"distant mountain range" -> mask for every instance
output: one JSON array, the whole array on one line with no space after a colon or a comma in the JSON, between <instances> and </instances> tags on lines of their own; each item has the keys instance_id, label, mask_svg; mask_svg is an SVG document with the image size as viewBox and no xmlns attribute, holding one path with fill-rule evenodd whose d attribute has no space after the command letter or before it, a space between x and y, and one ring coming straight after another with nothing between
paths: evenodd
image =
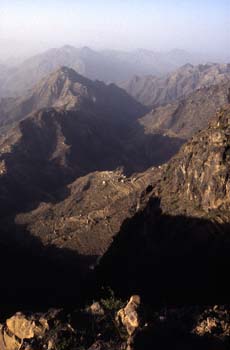
<instances>
[{"instance_id":1,"label":"distant mountain range","mask_svg":"<svg viewBox=\"0 0 230 350\"><path fill-rule=\"evenodd\" d=\"M209 64L193 66L192 64L187 64L163 77L147 76L135 76L130 80L122 82L118 84L121 88L125 89L127 92L141 103L150 107L155 107L160 105L164 105L179 98L187 96L194 91L201 88L227 81L230 79L230 64L217 64L211 63Z\"/></svg>"},{"instance_id":2,"label":"distant mountain range","mask_svg":"<svg viewBox=\"0 0 230 350\"><path fill-rule=\"evenodd\" d=\"M19 65L9 69L7 74L2 81L1 86L0 96L5 96L22 95L25 91L33 86L40 80L61 66L67 66L74 69L80 74L93 80L97 79L106 82L116 82L129 79L135 74L142 75L150 74L159 76L167 73L187 63L198 63L199 61L196 57L182 50L174 50L164 53L140 49L130 52L115 51L111 50L97 51L91 49L87 47L77 48L70 46L64 46L64 47L52 49L28 59ZM0 80L1 78L1 67L0 69Z\"/></svg>"}]
</instances>

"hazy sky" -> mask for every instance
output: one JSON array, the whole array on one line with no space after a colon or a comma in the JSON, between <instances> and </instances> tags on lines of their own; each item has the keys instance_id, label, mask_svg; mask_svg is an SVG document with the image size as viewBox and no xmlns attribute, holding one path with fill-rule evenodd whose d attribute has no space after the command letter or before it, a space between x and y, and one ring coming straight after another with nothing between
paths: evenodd
<instances>
[{"instance_id":1,"label":"hazy sky","mask_svg":"<svg viewBox=\"0 0 230 350\"><path fill-rule=\"evenodd\" d=\"M111 48L128 50L141 47L149 49L164 50L178 48L195 51L209 52L230 55L230 0L0 0L0 48L2 57L9 55L18 56L16 55L41 50L51 47L67 44L78 46L86 45L95 48Z\"/></svg>"}]
</instances>

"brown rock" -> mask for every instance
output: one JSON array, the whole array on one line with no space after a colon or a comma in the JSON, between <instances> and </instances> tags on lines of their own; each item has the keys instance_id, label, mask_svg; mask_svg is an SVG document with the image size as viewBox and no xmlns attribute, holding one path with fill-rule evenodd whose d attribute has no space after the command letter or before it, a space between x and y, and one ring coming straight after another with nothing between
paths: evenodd
<instances>
[{"instance_id":1,"label":"brown rock","mask_svg":"<svg viewBox=\"0 0 230 350\"><path fill-rule=\"evenodd\" d=\"M119 310L117 314L117 321L122 323L126 330L129 336L132 336L135 332L140 326L140 316L138 310L139 312L140 302L140 296L136 295L132 295L128 303L125 308Z\"/></svg>"},{"instance_id":2,"label":"brown rock","mask_svg":"<svg viewBox=\"0 0 230 350\"><path fill-rule=\"evenodd\" d=\"M95 316L103 316L104 314L104 310L100 304L99 302L95 302L87 309L88 313L89 313Z\"/></svg>"},{"instance_id":3,"label":"brown rock","mask_svg":"<svg viewBox=\"0 0 230 350\"><path fill-rule=\"evenodd\" d=\"M110 350L108 349L112 350L113 349L108 346L107 345L107 344L101 341L97 341L91 345L89 349L88 347L88 350Z\"/></svg>"},{"instance_id":4,"label":"brown rock","mask_svg":"<svg viewBox=\"0 0 230 350\"><path fill-rule=\"evenodd\" d=\"M0 339L0 345L4 345L3 346L3 349L0 350L19 350L21 348L22 342L23 341L19 341L15 336L16 335L10 335L5 331L4 330L3 335L2 344Z\"/></svg>"},{"instance_id":5,"label":"brown rock","mask_svg":"<svg viewBox=\"0 0 230 350\"><path fill-rule=\"evenodd\" d=\"M201 316L200 320L194 329L195 330L192 331L198 335L202 336L210 334L211 335L216 335L220 337L229 337L230 335L229 310L224 308L224 309L217 306L214 306L213 308L205 310Z\"/></svg>"},{"instance_id":6,"label":"brown rock","mask_svg":"<svg viewBox=\"0 0 230 350\"><path fill-rule=\"evenodd\" d=\"M44 335L44 334L49 327L47 321L42 318L38 323L35 323L35 321L28 318L22 314L21 313L17 313L17 314L6 321L6 324L9 331L20 339L30 339L36 336L40 336Z\"/></svg>"}]
</instances>

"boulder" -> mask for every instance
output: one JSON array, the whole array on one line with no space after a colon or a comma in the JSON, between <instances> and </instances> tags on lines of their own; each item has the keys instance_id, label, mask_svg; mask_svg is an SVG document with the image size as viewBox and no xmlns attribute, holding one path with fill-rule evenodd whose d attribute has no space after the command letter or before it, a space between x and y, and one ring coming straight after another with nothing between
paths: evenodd
<instances>
[{"instance_id":1,"label":"boulder","mask_svg":"<svg viewBox=\"0 0 230 350\"><path fill-rule=\"evenodd\" d=\"M5 330L3 330L0 336L0 349L3 350L18 350L21 348L22 342L13 335L9 335Z\"/></svg>"},{"instance_id":2,"label":"boulder","mask_svg":"<svg viewBox=\"0 0 230 350\"><path fill-rule=\"evenodd\" d=\"M94 316L103 316L105 314L104 310L100 304L99 302L94 302L92 305L87 308L87 312Z\"/></svg>"},{"instance_id":3,"label":"boulder","mask_svg":"<svg viewBox=\"0 0 230 350\"><path fill-rule=\"evenodd\" d=\"M16 315L6 320L6 325L9 331L20 339L30 339L35 337L36 336L41 336L45 334L45 333L49 328L47 321L43 318L42 318L38 321L35 322L35 320L28 318L24 315L20 313L17 313Z\"/></svg>"},{"instance_id":4,"label":"boulder","mask_svg":"<svg viewBox=\"0 0 230 350\"><path fill-rule=\"evenodd\" d=\"M118 311L116 320L121 323L125 328L129 336L133 336L135 332L140 326L140 316L139 312L140 306L140 296L136 295L133 295L126 306Z\"/></svg>"}]
</instances>

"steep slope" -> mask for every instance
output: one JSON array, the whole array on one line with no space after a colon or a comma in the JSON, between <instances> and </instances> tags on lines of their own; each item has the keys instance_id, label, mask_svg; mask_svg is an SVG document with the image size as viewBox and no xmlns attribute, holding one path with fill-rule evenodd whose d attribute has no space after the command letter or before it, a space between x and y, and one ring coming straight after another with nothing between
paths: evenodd
<instances>
[{"instance_id":1,"label":"steep slope","mask_svg":"<svg viewBox=\"0 0 230 350\"><path fill-rule=\"evenodd\" d=\"M105 171L99 172L91 173L76 180L67 187L68 191L65 199L57 203L41 203L36 209L31 212L17 215L15 222L20 225L24 225L34 237L39 238L45 246L51 245L76 251L82 255L100 257L105 253L111 243L116 232L118 232L123 221L135 214L139 207L140 195L145 189L145 185L149 180L151 171L128 178L120 171Z\"/></svg>"},{"instance_id":2,"label":"steep slope","mask_svg":"<svg viewBox=\"0 0 230 350\"><path fill-rule=\"evenodd\" d=\"M186 96L192 92L203 87L221 83L229 79L230 75L230 64L210 64L194 66L190 64L188 64L169 74L165 77L159 78L152 76L140 77L136 76L132 79L128 81L119 83L118 85L127 91L133 97L146 106L153 107L166 104L182 97Z\"/></svg>"},{"instance_id":3,"label":"steep slope","mask_svg":"<svg viewBox=\"0 0 230 350\"><path fill-rule=\"evenodd\" d=\"M170 162L159 169L156 178L154 171L149 186L150 192L146 198L143 194L141 204L142 210L124 223L110 248L101 260L99 268L100 284L109 283L115 290L126 293L132 291L141 293L151 301L153 294L156 300L171 303L192 303L196 302L203 303L221 300L227 302L229 297L228 274L230 263L229 255L230 249L230 223L229 178L230 106L220 111L217 117L208 128L196 134L180 151Z\"/></svg>"},{"instance_id":4,"label":"steep slope","mask_svg":"<svg viewBox=\"0 0 230 350\"><path fill-rule=\"evenodd\" d=\"M188 139L196 132L206 127L211 119L215 114L217 109L230 102L230 81L226 83L201 88L197 90L183 99L178 100L172 103L154 109L144 117L140 119L140 123L144 126L146 133L160 133L173 136L172 135L183 138Z\"/></svg>"},{"instance_id":5,"label":"steep slope","mask_svg":"<svg viewBox=\"0 0 230 350\"><path fill-rule=\"evenodd\" d=\"M164 167L162 174L163 180L157 192L162 199L162 204L167 210L168 202L173 200L174 206L173 211L169 204L168 211L176 213L184 211L187 215L195 214L193 215L202 215L216 219L221 223L229 222L229 212L230 208L229 193L229 185L230 159L229 155L230 145L230 107L225 107L219 112L217 118L211 122L208 128L199 132L187 143L182 148L178 155Z\"/></svg>"},{"instance_id":6,"label":"steep slope","mask_svg":"<svg viewBox=\"0 0 230 350\"><path fill-rule=\"evenodd\" d=\"M6 136L1 138L0 154L1 169L0 190L2 203L1 210L1 216L20 208L26 208L29 203L34 203L38 200L55 200L55 191L72 181L77 177L85 175L90 172L98 170L111 170L122 166L127 174L143 170L153 164L160 164L173 156L183 143L180 139L166 137L159 135L154 135L146 139L137 122L130 125L123 121L111 120L100 114L82 110L78 111L71 111L50 109L40 111L20 122L19 125L9 131Z\"/></svg>"},{"instance_id":7,"label":"steep slope","mask_svg":"<svg viewBox=\"0 0 230 350\"><path fill-rule=\"evenodd\" d=\"M126 125L117 123L89 111L70 111L50 109L51 110L43 110L20 122L18 126L10 130L6 137L2 139L1 148L1 164L4 164L1 179L1 193L4 193L4 206L2 210L7 210L7 204L17 206L17 200L19 207L29 201L33 201L37 198L44 199L61 186L65 184L70 180L94 170L99 170L115 168L129 162L128 158L126 162L127 154L124 154L121 140L124 136L122 134L125 130Z\"/></svg>"},{"instance_id":8,"label":"steep slope","mask_svg":"<svg viewBox=\"0 0 230 350\"><path fill-rule=\"evenodd\" d=\"M24 97L3 99L0 103L0 129L5 130L12 122L19 121L24 118L29 114L39 109L53 107L61 107L67 110L74 109L92 109L104 114L107 113L110 117L113 113L114 119L123 118L128 120L133 117L133 121L138 116L142 115L147 109L139 104L126 93L112 84L108 85L98 81L94 82L80 75L72 69L66 67L62 67L42 80L31 90L26 93Z\"/></svg>"}]
</instances>

